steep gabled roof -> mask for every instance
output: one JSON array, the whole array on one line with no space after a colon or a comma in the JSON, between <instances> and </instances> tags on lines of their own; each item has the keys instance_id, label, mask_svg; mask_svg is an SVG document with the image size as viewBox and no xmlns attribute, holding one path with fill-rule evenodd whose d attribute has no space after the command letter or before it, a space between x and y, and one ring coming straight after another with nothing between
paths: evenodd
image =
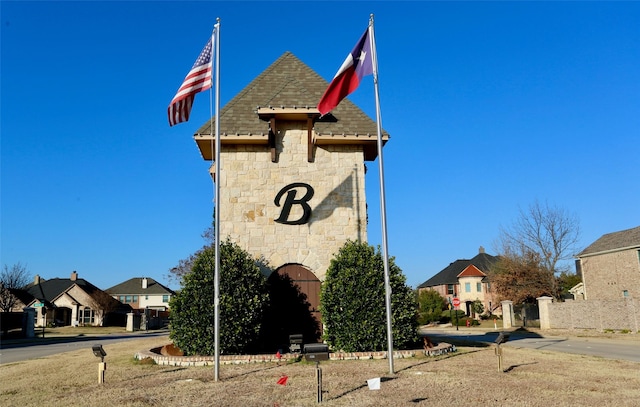
<instances>
[{"instance_id":1,"label":"steep gabled roof","mask_svg":"<svg viewBox=\"0 0 640 407\"><path fill-rule=\"evenodd\" d=\"M58 297L75 285L84 290L87 294L91 296L100 289L83 279L79 278L75 280L67 279L53 278L55 279L43 280L36 284L35 283L31 284L25 289L33 298L50 303L54 302Z\"/></svg>"},{"instance_id":2,"label":"steep gabled roof","mask_svg":"<svg viewBox=\"0 0 640 407\"><path fill-rule=\"evenodd\" d=\"M475 265L471 264L470 264L457 276L458 278L463 277L486 277L486 273L485 273L478 269Z\"/></svg>"},{"instance_id":3,"label":"steep gabled roof","mask_svg":"<svg viewBox=\"0 0 640 407\"><path fill-rule=\"evenodd\" d=\"M603 235L593 243L576 256L581 257L597 254L603 252L612 251L617 249L634 248L640 248L640 226L637 227Z\"/></svg>"},{"instance_id":4,"label":"steep gabled roof","mask_svg":"<svg viewBox=\"0 0 640 407\"><path fill-rule=\"evenodd\" d=\"M486 273L490 268L499 258L498 256L494 256L484 253L480 253L470 260L463 259L457 260L435 275L428 280L418 286L418 288L425 288L443 285L454 284L458 284L458 276L471 265L476 267L480 271Z\"/></svg>"},{"instance_id":5,"label":"steep gabled roof","mask_svg":"<svg viewBox=\"0 0 640 407\"><path fill-rule=\"evenodd\" d=\"M257 113L258 108L316 108L317 104L329 83L290 52L285 52L250 83L222 108L220 114L220 126L221 142L225 144L225 136L267 135L269 131L269 122L260 118ZM375 141L377 134L377 124L350 100L344 99L332 112L315 122L314 129L320 135L356 135L364 137L372 136ZM217 118L212 121L206 121L194 135L195 137L213 134L212 129ZM383 139L389 136L383 130Z\"/></svg>"},{"instance_id":6,"label":"steep gabled roof","mask_svg":"<svg viewBox=\"0 0 640 407\"><path fill-rule=\"evenodd\" d=\"M168 294L173 295L175 292L151 278L146 277L147 283L147 288L143 290L142 285L143 277L135 277L112 287L105 291L112 295L142 295L146 294L155 295L161 294L163 295Z\"/></svg>"}]
</instances>

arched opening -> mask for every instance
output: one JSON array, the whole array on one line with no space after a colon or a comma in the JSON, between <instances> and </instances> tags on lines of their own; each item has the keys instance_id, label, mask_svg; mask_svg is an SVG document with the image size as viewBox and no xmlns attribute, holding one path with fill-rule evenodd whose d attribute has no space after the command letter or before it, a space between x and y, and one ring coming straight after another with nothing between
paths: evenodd
<instances>
[{"instance_id":1,"label":"arched opening","mask_svg":"<svg viewBox=\"0 0 640 407\"><path fill-rule=\"evenodd\" d=\"M303 334L305 344L319 342L322 334L321 317L319 309L320 301L320 290L321 282L309 269L299 264L287 264L274 271L268 279L271 302L265 323L265 331L262 339L270 345L285 350L289 344L289 335Z\"/></svg>"}]
</instances>

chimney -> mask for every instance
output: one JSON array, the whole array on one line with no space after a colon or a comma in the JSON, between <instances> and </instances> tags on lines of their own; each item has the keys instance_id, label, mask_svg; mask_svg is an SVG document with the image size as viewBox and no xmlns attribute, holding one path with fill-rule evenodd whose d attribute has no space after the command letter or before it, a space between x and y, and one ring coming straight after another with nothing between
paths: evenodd
<instances>
[{"instance_id":1,"label":"chimney","mask_svg":"<svg viewBox=\"0 0 640 407\"><path fill-rule=\"evenodd\" d=\"M71 274L70 279L72 281L76 281L78 277L78 275L77 271L73 271Z\"/></svg>"},{"instance_id":2,"label":"chimney","mask_svg":"<svg viewBox=\"0 0 640 407\"><path fill-rule=\"evenodd\" d=\"M479 249L479 254L484 254L485 252L485 248L482 246L480 246Z\"/></svg>"},{"instance_id":3,"label":"chimney","mask_svg":"<svg viewBox=\"0 0 640 407\"><path fill-rule=\"evenodd\" d=\"M142 289L147 289L148 283L148 282L147 278L142 278Z\"/></svg>"},{"instance_id":4,"label":"chimney","mask_svg":"<svg viewBox=\"0 0 640 407\"><path fill-rule=\"evenodd\" d=\"M39 285L41 281L40 275L36 274L34 280L34 285Z\"/></svg>"}]
</instances>

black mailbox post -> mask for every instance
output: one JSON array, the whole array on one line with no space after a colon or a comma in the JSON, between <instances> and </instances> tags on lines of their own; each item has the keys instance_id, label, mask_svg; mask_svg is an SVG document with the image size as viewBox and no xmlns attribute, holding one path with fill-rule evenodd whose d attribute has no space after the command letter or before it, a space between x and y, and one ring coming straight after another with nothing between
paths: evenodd
<instances>
[{"instance_id":1,"label":"black mailbox post","mask_svg":"<svg viewBox=\"0 0 640 407\"><path fill-rule=\"evenodd\" d=\"M322 375L322 371L319 366L319 362L329 360L329 350L328 345L321 343L316 343L312 344L305 344L304 349L305 361L316 361L316 371L317 393L317 402L321 404L323 396Z\"/></svg>"},{"instance_id":2,"label":"black mailbox post","mask_svg":"<svg viewBox=\"0 0 640 407\"><path fill-rule=\"evenodd\" d=\"M289 335L289 348L290 352L294 353L298 353L302 351L303 341L304 343L303 335L301 334L291 334L293 335Z\"/></svg>"},{"instance_id":3,"label":"black mailbox post","mask_svg":"<svg viewBox=\"0 0 640 407\"><path fill-rule=\"evenodd\" d=\"M313 344L305 344L304 347L305 360L310 361L322 361L329 360L329 350L328 345L320 343Z\"/></svg>"}]
</instances>

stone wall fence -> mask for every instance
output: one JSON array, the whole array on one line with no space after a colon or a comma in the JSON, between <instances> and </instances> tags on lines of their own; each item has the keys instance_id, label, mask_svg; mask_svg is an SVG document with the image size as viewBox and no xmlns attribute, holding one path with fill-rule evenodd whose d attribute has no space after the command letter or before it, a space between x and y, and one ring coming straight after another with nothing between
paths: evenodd
<instances>
[{"instance_id":1,"label":"stone wall fence","mask_svg":"<svg viewBox=\"0 0 640 407\"><path fill-rule=\"evenodd\" d=\"M585 300L581 301L569 300L562 302L556 302L550 297L537 297L540 313L540 329L594 329L599 331L612 330L627 330L634 333L640 331L640 304L631 298L622 298L618 300Z\"/></svg>"}]
</instances>

